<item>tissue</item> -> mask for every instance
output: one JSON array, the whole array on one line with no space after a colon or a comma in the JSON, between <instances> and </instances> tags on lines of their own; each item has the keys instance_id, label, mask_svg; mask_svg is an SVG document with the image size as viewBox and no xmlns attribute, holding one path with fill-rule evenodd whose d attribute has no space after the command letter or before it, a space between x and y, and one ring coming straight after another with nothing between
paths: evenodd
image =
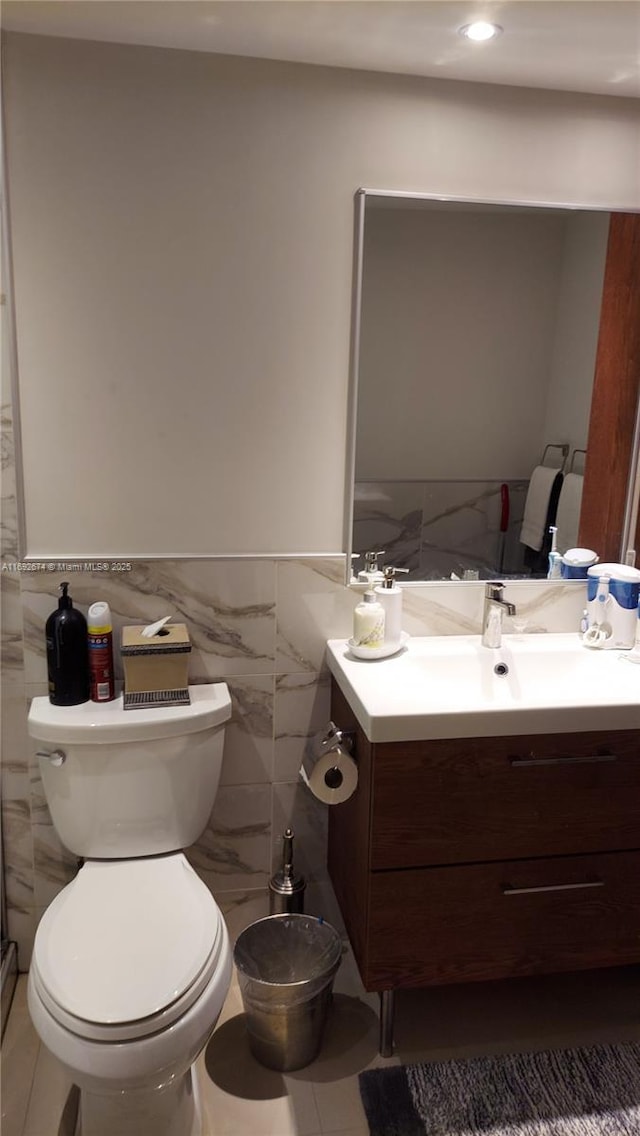
<instances>
[{"instance_id":1,"label":"tissue","mask_svg":"<svg viewBox=\"0 0 640 1136\"><path fill-rule=\"evenodd\" d=\"M190 697L188 687L188 668L191 645L188 629L184 623L160 626L154 635L150 637L143 626L125 626L122 630L121 651L124 673L124 684L123 709L143 709L151 707L190 704Z\"/></svg>"}]
</instances>

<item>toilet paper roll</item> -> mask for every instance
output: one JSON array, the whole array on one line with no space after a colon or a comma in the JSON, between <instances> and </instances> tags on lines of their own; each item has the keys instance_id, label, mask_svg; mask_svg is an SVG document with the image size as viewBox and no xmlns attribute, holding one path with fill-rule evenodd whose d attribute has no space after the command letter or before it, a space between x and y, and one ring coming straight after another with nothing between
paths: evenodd
<instances>
[{"instance_id":1,"label":"toilet paper roll","mask_svg":"<svg viewBox=\"0 0 640 1136\"><path fill-rule=\"evenodd\" d=\"M305 758L300 769L300 777L317 799L329 805L339 804L349 799L355 791L358 781L358 772L356 762L346 751L339 747L315 759L311 756Z\"/></svg>"}]
</instances>

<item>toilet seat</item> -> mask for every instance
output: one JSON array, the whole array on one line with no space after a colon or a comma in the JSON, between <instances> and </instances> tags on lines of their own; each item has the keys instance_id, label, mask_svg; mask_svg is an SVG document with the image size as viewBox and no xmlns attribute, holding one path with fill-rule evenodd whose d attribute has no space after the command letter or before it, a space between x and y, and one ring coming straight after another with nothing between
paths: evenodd
<instances>
[{"instance_id":1,"label":"toilet seat","mask_svg":"<svg viewBox=\"0 0 640 1136\"><path fill-rule=\"evenodd\" d=\"M200 995L215 971L223 940L222 916L210 893L180 852L141 860L87 862L47 909L38 927L32 964L34 982L42 1002L59 1024L86 1039L117 1042L144 1037L166 1028L185 1013Z\"/></svg>"}]
</instances>

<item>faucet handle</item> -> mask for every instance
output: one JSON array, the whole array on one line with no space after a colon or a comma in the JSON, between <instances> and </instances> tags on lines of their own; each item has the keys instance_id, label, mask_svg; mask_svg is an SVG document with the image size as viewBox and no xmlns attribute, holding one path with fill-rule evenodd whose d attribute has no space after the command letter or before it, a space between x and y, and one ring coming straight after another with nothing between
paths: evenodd
<instances>
[{"instance_id":1,"label":"faucet handle","mask_svg":"<svg viewBox=\"0 0 640 1136\"><path fill-rule=\"evenodd\" d=\"M503 582L497 581L490 581L486 583L485 592L487 598L496 599L502 599L505 586Z\"/></svg>"},{"instance_id":2,"label":"faucet handle","mask_svg":"<svg viewBox=\"0 0 640 1136\"><path fill-rule=\"evenodd\" d=\"M500 606L507 615L512 616L516 614L517 609L515 604L504 599L504 593L505 583L497 581L491 581L487 583L485 595L487 601L492 601Z\"/></svg>"}]
</instances>

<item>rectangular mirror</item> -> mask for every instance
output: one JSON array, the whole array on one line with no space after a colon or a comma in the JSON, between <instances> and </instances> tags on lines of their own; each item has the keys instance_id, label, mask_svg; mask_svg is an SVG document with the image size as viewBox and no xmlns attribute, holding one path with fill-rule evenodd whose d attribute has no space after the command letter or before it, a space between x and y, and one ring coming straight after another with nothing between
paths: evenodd
<instances>
[{"instance_id":1,"label":"rectangular mirror","mask_svg":"<svg viewBox=\"0 0 640 1136\"><path fill-rule=\"evenodd\" d=\"M561 553L593 536L584 503L595 472L590 443L605 271L611 276L611 214L605 210L484 202L363 190L356 195L355 273L352 364L352 430L347 493L347 544L355 572L364 565L365 550L385 550L383 562L409 569L404 581L547 577L549 538L546 528L540 547L530 547L522 520L537 509L558 526L558 548ZM637 390L625 413L630 440L634 432ZM619 559L620 539L614 549L595 548L602 558ZM544 503L534 499L541 488Z\"/></svg>"}]
</instances>

